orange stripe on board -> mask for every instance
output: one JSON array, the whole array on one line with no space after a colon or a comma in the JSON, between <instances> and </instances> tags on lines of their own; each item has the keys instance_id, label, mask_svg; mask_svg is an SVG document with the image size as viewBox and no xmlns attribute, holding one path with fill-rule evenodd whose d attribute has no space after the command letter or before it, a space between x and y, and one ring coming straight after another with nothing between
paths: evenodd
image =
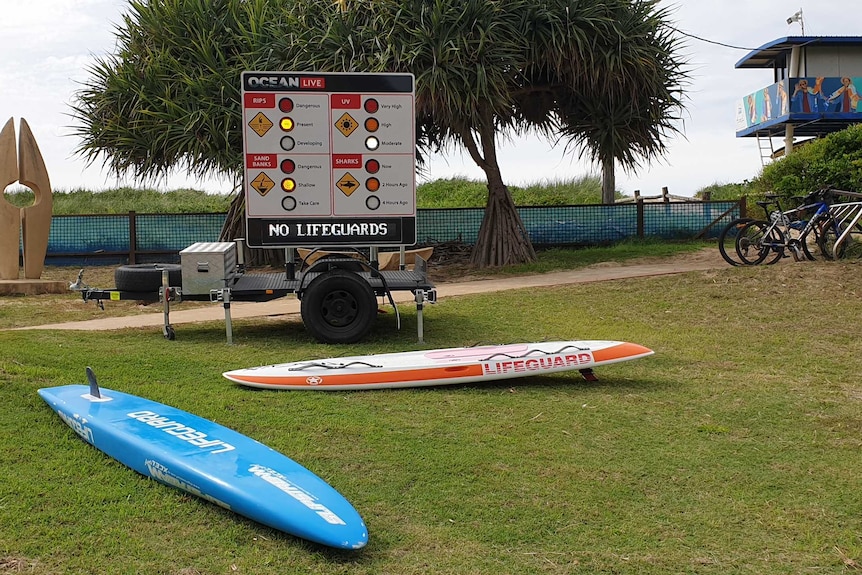
<instances>
[{"instance_id":1,"label":"orange stripe on board","mask_svg":"<svg viewBox=\"0 0 862 575\"><path fill-rule=\"evenodd\" d=\"M403 382L441 380L478 376L483 374L481 364L465 366L439 367L415 370L384 371L386 372L323 375L259 376L252 376L232 375L235 379L257 384L311 387L324 387L334 385L354 385L396 383ZM315 377L320 380L317 384L312 385L306 381L310 377Z\"/></svg>"},{"instance_id":2,"label":"orange stripe on board","mask_svg":"<svg viewBox=\"0 0 862 575\"><path fill-rule=\"evenodd\" d=\"M614 346L592 352L595 363L624 359L651 354L654 352L646 347L637 344L624 342Z\"/></svg>"}]
</instances>

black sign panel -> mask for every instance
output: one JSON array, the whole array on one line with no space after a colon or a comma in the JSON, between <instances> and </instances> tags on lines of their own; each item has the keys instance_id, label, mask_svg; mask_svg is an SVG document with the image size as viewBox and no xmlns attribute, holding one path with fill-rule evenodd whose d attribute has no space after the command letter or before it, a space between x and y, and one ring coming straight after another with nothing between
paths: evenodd
<instances>
[{"instance_id":1,"label":"black sign panel","mask_svg":"<svg viewBox=\"0 0 862 575\"><path fill-rule=\"evenodd\" d=\"M243 90L251 92L297 92L308 91L331 92L373 92L409 93L413 92L413 77L408 75L381 74L340 73L291 72L244 72L242 76Z\"/></svg>"},{"instance_id":2,"label":"black sign panel","mask_svg":"<svg viewBox=\"0 0 862 575\"><path fill-rule=\"evenodd\" d=\"M345 245L412 245L416 243L416 222L414 217L391 217L389 218L331 218L281 219L267 218L247 220L247 242L250 247L280 247L318 245L334 246Z\"/></svg>"}]
</instances>

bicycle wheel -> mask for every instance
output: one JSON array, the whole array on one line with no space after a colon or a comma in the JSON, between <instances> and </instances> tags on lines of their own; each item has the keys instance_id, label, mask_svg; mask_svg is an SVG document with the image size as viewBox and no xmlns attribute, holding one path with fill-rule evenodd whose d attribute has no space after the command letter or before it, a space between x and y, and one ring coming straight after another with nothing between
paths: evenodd
<instances>
[{"instance_id":1,"label":"bicycle wheel","mask_svg":"<svg viewBox=\"0 0 862 575\"><path fill-rule=\"evenodd\" d=\"M718 243L720 253L724 260L733 266L740 266L746 264L738 257L736 245L740 230L748 223L754 221L752 218L740 218L733 220L724 228L719 236Z\"/></svg>"},{"instance_id":2,"label":"bicycle wheel","mask_svg":"<svg viewBox=\"0 0 862 575\"><path fill-rule=\"evenodd\" d=\"M768 265L776 263L784 255L785 235L777 228L772 226L766 221L755 220L747 223L739 230L735 248L738 259L745 265L758 265L764 263Z\"/></svg>"},{"instance_id":3,"label":"bicycle wheel","mask_svg":"<svg viewBox=\"0 0 862 575\"><path fill-rule=\"evenodd\" d=\"M803 253L806 259L810 261L814 261L817 259L812 250L816 248L819 250L819 243L817 242L818 234L816 227L803 237L799 238Z\"/></svg>"},{"instance_id":4,"label":"bicycle wheel","mask_svg":"<svg viewBox=\"0 0 862 575\"><path fill-rule=\"evenodd\" d=\"M858 259L862 258L862 228L858 223L853 229L842 245L841 252L841 257L847 259L853 258Z\"/></svg>"},{"instance_id":5,"label":"bicycle wheel","mask_svg":"<svg viewBox=\"0 0 862 575\"><path fill-rule=\"evenodd\" d=\"M858 256L860 251L860 242L862 242L862 229L853 229L840 243L836 251L835 244L843 233L843 231L834 218L828 218L820 222L816 228L817 236L817 246L825 259L830 260L835 260L854 254Z\"/></svg>"}]
</instances>

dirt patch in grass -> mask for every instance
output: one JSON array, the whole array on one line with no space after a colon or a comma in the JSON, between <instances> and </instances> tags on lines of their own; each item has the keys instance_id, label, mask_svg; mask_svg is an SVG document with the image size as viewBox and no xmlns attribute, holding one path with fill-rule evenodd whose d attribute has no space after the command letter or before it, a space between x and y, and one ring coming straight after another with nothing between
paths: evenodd
<instances>
[{"instance_id":1,"label":"dirt patch in grass","mask_svg":"<svg viewBox=\"0 0 862 575\"><path fill-rule=\"evenodd\" d=\"M0 573L4 574L21 573L32 573L37 565L35 561L30 560L26 558L13 556L6 556L4 557L0 557Z\"/></svg>"}]
</instances>

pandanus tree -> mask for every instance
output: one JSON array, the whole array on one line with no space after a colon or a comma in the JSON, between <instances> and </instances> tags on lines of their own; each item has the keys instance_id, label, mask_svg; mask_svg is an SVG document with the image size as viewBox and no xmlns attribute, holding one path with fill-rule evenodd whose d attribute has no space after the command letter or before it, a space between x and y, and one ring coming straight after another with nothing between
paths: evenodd
<instances>
[{"instance_id":1,"label":"pandanus tree","mask_svg":"<svg viewBox=\"0 0 862 575\"><path fill-rule=\"evenodd\" d=\"M77 152L92 163L99 161L113 174L131 176L143 182L156 182L179 170L201 178L218 175L239 183L242 171L242 134L239 77L243 70L268 69L277 66L267 46L270 38L267 26L281 16L278 3L267 0L131 0L128 11L115 29L117 51L95 61L89 70L89 78L77 93L72 109L80 142ZM234 199L222 233L223 240L243 236L243 197L239 193ZM249 263L265 263L263 257Z\"/></svg>"},{"instance_id":2,"label":"pandanus tree","mask_svg":"<svg viewBox=\"0 0 862 575\"><path fill-rule=\"evenodd\" d=\"M670 25L668 11L657 9L655 0L605 5L606 12L594 20L597 26L586 65L595 67L591 71L572 74L573 68L560 67L567 88L558 97L560 127L559 136L568 140L567 144L602 167L602 201L606 204L614 204L615 188L615 162L628 171L661 156L666 150L667 137L677 132L683 108L683 89L688 80L685 63L680 56L682 46L674 28Z\"/></svg>"},{"instance_id":3,"label":"pandanus tree","mask_svg":"<svg viewBox=\"0 0 862 575\"><path fill-rule=\"evenodd\" d=\"M613 160L629 168L660 154L681 105L680 86L685 77L667 14L652 0L339 0L331 4L317 0L134 0L117 33L117 53L97 61L73 108L82 142L78 151L93 162L102 157L112 171L154 180L179 168L196 175L232 175L238 182L242 171L239 78L243 70L311 70L325 72L410 72L416 76L417 158L454 146L465 149L487 177L488 200L471 263L477 266L497 266L534 260L535 252L513 202L497 154L501 140L533 131L554 142L564 141L603 164L605 171L604 201L613 202ZM242 234L243 193L235 199L224 239Z\"/></svg>"}]
</instances>

